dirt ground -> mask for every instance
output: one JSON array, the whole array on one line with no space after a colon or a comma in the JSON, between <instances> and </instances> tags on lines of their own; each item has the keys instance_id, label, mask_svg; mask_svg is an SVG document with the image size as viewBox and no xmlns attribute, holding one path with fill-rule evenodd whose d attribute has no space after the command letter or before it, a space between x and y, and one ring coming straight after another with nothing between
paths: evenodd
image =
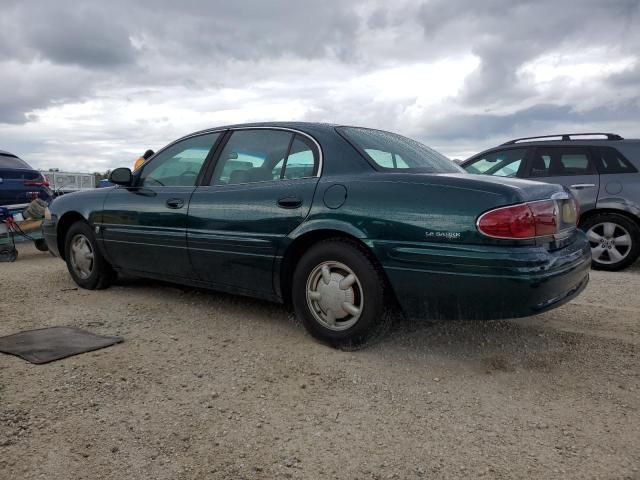
<instances>
[{"instance_id":1,"label":"dirt ground","mask_svg":"<svg viewBox=\"0 0 640 480\"><path fill-rule=\"evenodd\" d=\"M77 326L97 333L122 335L126 342L102 350L39 366L0 353L0 479L254 479L571 478L640 479L640 265L621 273L593 272L588 290L575 301L547 314L515 321L422 323L398 321L380 342L358 352L335 351L312 340L284 307L259 301L140 280L124 280L108 290L94 292L76 289L61 261L23 245L17 263L0 265L0 335L53 325Z\"/></svg>"}]
</instances>

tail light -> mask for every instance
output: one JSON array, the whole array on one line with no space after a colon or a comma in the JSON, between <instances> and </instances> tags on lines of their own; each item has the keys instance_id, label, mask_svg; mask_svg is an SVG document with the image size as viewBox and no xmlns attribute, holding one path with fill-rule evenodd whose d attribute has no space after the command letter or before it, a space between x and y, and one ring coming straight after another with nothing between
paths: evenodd
<instances>
[{"instance_id":1,"label":"tail light","mask_svg":"<svg viewBox=\"0 0 640 480\"><path fill-rule=\"evenodd\" d=\"M41 177L35 179L29 180L25 180L24 182L24 186L39 187L48 187L49 185L48 179L45 177L41 176Z\"/></svg>"},{"instance_id":2,"label":"tail light","mask_svg":"<svg viewBox=\"0 0 640 480\"><path fill-rule=\"evenodd\" d=\"M578 219L577 202L566 194L554 194L553 199L524 203L490 210L479 217L477 223L477 227L480 232L488 237L506 239L529 239L538 237L551 236L573 229L577 225Z\"/></svg>"}]
</instances>

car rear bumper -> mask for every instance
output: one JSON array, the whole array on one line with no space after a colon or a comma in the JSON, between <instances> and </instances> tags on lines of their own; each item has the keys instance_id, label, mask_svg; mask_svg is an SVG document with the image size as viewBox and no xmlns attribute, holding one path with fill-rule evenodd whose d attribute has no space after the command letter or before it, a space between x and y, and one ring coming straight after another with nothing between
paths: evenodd
<instances>
[{"instance_id":1,"label":"car rear bumper","mask_svg":"<svg viewBox=\"0 0 640 480\"><path fill-rule=\"evenodd\" d=\"M586 286L588 282L591 257L589 245L583 233L577 232L573 241L568 245L555 251L549 251L542 247L491 247L436 244L422 245L374 244L373 248L383 260L383 266L400 305L406 315L411 318L448 319L491 319L512 318L533 315L559 306L577 296Z\"/></svg>"}]
</instances>

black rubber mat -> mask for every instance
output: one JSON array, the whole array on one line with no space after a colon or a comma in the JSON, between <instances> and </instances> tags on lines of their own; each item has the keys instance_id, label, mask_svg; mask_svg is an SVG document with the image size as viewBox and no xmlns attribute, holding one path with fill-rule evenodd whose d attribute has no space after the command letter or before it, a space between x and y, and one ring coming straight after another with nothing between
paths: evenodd
<instances>
[{"instance_id":1,"label":"black rubber mat","mask_svg":"<svg viewBox=\"0 0 640 480\"><path fill-rule=\"evenodd\" d=\"M101 336L73 327L52 327L22 332L0 338L0 352L18 356L34 364L43 364L71 356L103 348L123 341L122 337L110 336Z\"/></svg>"}]
</instances>

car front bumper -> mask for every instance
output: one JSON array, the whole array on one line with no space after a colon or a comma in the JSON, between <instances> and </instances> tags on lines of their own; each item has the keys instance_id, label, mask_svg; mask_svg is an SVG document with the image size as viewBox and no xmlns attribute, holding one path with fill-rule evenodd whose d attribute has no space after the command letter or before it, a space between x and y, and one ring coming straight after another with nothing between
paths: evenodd
<instances>
[{"instance_id":1,"label":"car front bumper","mask_svg":"<svg viewBox=\"0 0 640 480\"><path fill-rule=\"evenodd\" d=\"M59 251L57 239L57 218L53 217L50 219L44 219L42 226L42 232L50 253L51 253L55 256L59 257L61 256Z\"/></svg>"},{"instance_id":2,"label":"car front bumper","mask_svg":"<svg viewBox=\"0 0 640 480\"><path fill-rule=\"evenodd\" d=\"M528 247L491 247L443 244L416 245L398 244L374 244L373 248L378 254L399 303L405 315L411 318L446 319L492 319L513 318L533 315L559 306L576 297L588 284L591 259L589 244L583 232L577 232L571 244L550 252L544 246Z\"/></svg>"}]
</instances>

